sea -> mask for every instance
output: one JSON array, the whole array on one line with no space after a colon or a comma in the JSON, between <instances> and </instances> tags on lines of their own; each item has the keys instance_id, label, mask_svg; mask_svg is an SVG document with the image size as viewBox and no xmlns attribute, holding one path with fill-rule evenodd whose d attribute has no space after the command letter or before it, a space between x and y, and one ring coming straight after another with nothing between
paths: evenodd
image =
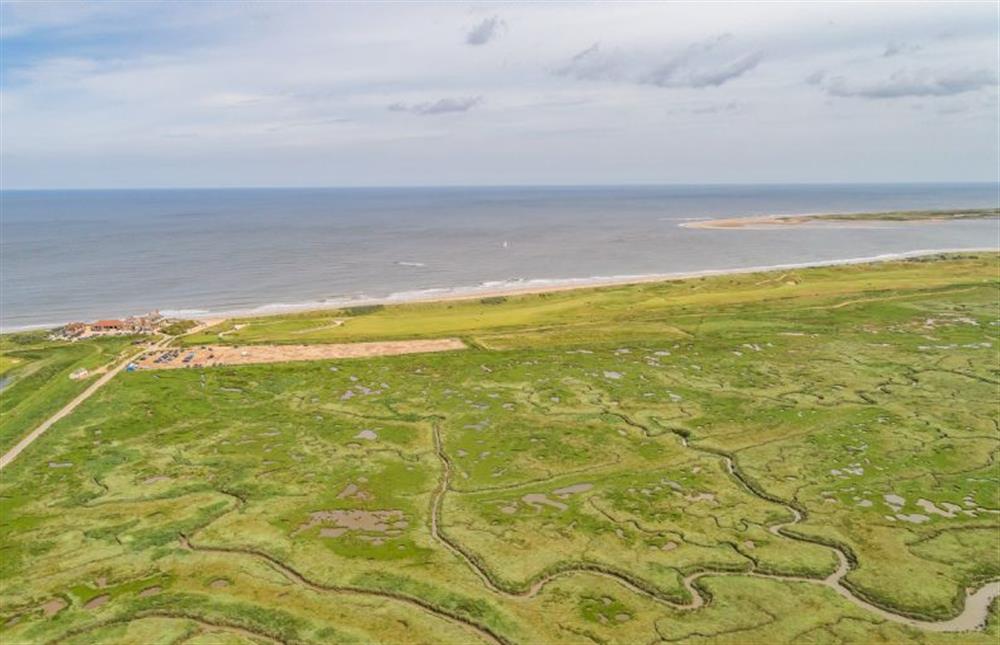
<instances>
[{"instance_id":1,"label":"sea","mask_svg":"<svg viewBox=\"0 0 1000 645\"><path fill-rule=\"evenodd\" d=\"M0 190L0 329L7 331L158 311L170 316L207 317L225 314L258 314L307 308L409 300L608 281L623 278L886 257L919 251L1000 247L1000 224L997 219L842 228L826 227L714 230L681 227L683 223L704 219L775 214L851 212L1000 206L997 183L965 184L681 185L650 186L110 190Z\"/></svg>"}]
</instances>

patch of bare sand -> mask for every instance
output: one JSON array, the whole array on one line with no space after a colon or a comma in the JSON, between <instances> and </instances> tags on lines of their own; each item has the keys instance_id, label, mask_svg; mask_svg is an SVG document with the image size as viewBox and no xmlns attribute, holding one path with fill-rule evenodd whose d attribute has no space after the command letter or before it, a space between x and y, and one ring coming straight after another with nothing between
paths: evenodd
<instances>
[{"instance_id":1,"label":"patch of bare sand","mask_svg":"<svg viewBox=\"0 0 1000 645\"><path fill-rule=\"evenodd\" d=\"M143 480L143 484L150 485L165 481L169 481L171 477L160 475L156 475L158 476L153 476Z\"/></svg>"},{"instance_id":2,"label":"patch of bare sand","mask_svg":"<svg viewBox=\"0 0 1000 645\"><path fill-rule=\"evenodd\" d=\"M593 485L589 483L581 483L554 490L553 494L563 499L577 493L586 492L592 489Z\"/></svg>"},{"instance_id":3,"label":"patch of bare sand","mask_svg":"<svg viewBox=\"0 0 1000 645\"><path fill-rule=\"evenodd\" d=\"M305 531L315 526L321 526L319 533L321 537L337 538L349 533L357 533L356 537L377 544L382 544L385 538L399 536L408 525L403 512L399 510L380 510L376 511L358 510L337 510L311 512L309 520L298 527L295 534Z\"/></svg>"},{"instance_id":4,"label":"patch of bare sand","mask_svg":"<svg viewBox=\"0 0 1000 645\"><path fill-rule=\"evenodd\" d=\"M90 610L99 608L105 604L110 600L111 596L107 594L103 594L96 597L87 602L84 606L84 609Z\"/></svg>"},{"instance_id":5,"label":"patch of bare sand","mask_svg":"<svg viewBox=\"0 0 1000 645\"><path fill-rule=\"evenodd\" d=\"M566 510L568 505L551 499L545 494L533 493L523 495L522 501L529 506L540 511L543 505L547 505L561 511Z\"/></svg>"},{"instance_id":6,"label":"patch of bare sand","mask_svg":"<svg viewBox=\"0 0 1000 645\"><path fill-rule=\"evenodd\" d=\"M369 500L373 498L372 494L360 488L355 483L349 483L337 496L338 499L353 499L361 501Z\"/></svg>"},{"instance_id":7,"label":"patch of bare sand","mask_svg":"<svg viewBox=\"0 0 1000 645\"><path fill-rule=\"evenodd\" d=\"M137 364L143 369L172 369L188 367L203 367L217 365L235 365L373 357L461 350L466 348L465 344L458 338L334 344L294 345L207 346L180 350L174 349L147 353Z\"/></svg>"},{"instance_id":8,"label":"patch of bare sand","mask_svg":"<svg viewBox=\"0 0 1000 645\"><path fill-rule=\"evenodd\" d=\"M43 613L45 617L51 617L63 610L67 605L66 601L61 598L54 598L43 603L42 607Z\"/></svg>"},{"instance_id":9,"label":"patch of bare sand","mask_svg":"<svg viewBox=\"0 0 1000 645\"><path fill-rule=\"evenodd\" d=\"M875 228L884 227L888 224L898 224L907 222L872 219L868 220L858 220L836 219L836 215L826 214L802 214L800 215L769 215L692 221L684 222L678 225L685 228L702 229L764 229L800 227L843 228Z\"/></svg>"}]
</instances>

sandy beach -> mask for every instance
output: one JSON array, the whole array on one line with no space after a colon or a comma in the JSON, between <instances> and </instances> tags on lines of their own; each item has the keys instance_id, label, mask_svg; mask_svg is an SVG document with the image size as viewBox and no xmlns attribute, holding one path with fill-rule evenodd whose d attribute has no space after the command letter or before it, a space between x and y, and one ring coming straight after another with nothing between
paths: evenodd
<instances>
[{"instance_id":1,"label":"sandy beach","mask_svg":"<svg viewBox=\"0 0 1000 645\"><path fill-rule=\"evenodd\" d=\"M536 280L445 289L435 289L397 294L383 298L273 305L252 309L223 312L209 312L185 317L214 325L229 319L276 316L317 311L334 310L362 306L444 302L558 292L581 289L651 283L682 279L820 267L884 262L949 253L1000 252L999 247L930 249L834 260L799 263L790 263L734 268L638 275Z\"/></svg>"},{"instance_id":2,"label":"sandy beach","mask_svg":"<svg viewBox=\"0 0 1000 645\"><path fill-rule=\"evenodd\" d=\"M835 215L828 213L803 213L791 215L767 215L744 217L702 220L683 222L678 225L683 228L721 230L743 229L748 230L764 230L778 228L803 227L828 228L876 228L885 227L888 222L883 220L857 221L831 220L825 222L820 218ZM904 222L892 222L893 226ZM923 220L927 222L936 220Z\"/></svg>"},{"instance_id":3,"label":"sandy beach","mask_svg":"<svg viewBox=\"0 0 1000 645\"><path fill-rule=\"evenodd\" d=\"M167 318L198 321L202 328L215 326L233 318L250 318L278 316L318 311L327 311L366 306L443 302L558 292L570 290L640 284L683 279L818 267L884 262L948 253L1000 252L1000 246L992 247L925 249L907 252L812 262L778 264L681 272L573 278L539 279L477 285L465 287L430 289L398 293L381 298L366 298L265 305L261 307L224 311L165 310L161 311ZM738 218L730 220L710 220L682 224L694 228L712 228L716 227L733 229L750 228L725 223L758 218ZM44 329L52 329L64 323L47 323L0 330L0 334ZM781 220L787 216L767 216L761 219ZM807 214L787 217L807 217Z\"/></svg>"}]
</instances>

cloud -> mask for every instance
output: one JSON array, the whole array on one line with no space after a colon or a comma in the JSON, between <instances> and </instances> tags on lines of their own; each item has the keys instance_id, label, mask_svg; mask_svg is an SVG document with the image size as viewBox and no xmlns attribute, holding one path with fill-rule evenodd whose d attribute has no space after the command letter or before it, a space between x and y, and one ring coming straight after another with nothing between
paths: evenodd
<instances>
[{"instance_id":1,"label":"cloud","mask_svg":"<svg viewBox=\"0 0 1000 645\"><path fill-rule=\"evenodd\" d=\"M643 76L640 82L661 87L685 87L694 88L717 87L729 81L737 78L756 67L763 58L762 52L757 51L734 58L730 55L717 53L718 49L733 38L731 34L722 34L715 37L689 45L685 50Z\"/></svg>"},{"instance_id":2,"label":"cloud","mask_svg":"<svg viewBox=\"0 0 1000 645\"><path fill-rule=\"evenodd\" d=\"M720 86L743 75L757 66L763 58L762 52L757 51L723 62L695 62L686 54L673 59L659 66L641 77L640 83L666 88L671 87L703 88Z\"/></svg>"},{"instance_id":3,"label":"cloud","mask_svg":"<svg viewBox=\"0 0 1000 645\"><path fill-rule=\"evenodd\" d=\"M617 56L610 55L601 50L600 43L596 42L572 56L568 63L554 72L558 75L570 77L579 80L621 80L623 71L622 66L623 61L619 60Z\"/></svg>"},{"instance_id":4,"label":"cloud","mask_svg":"<svg viewBox=\"0 0 1000 645\"><path fill-rule=\"evenodd\" d=\"M966 113L970 110L970 106L961 104L950 105L941 107L936 110L936 114L945 116L949 115Z\"/></svg>"},{"instance_id":5,"label":"cloud","mask_svg":"<svg viewBox=\"0 0 1000 645\"><path fill-rule=\"evenodd\" d=\"M687 78L686 86L695 88L710 87L717 87L729 81L737 78L756 67L763 58L763 53L757 51L718 66L704 69L697 69L692 71Z\"/></svg>"},{"instance_id":6,"label":"cloud","mask_svg":"<svg viewBox=\"0 0 1000 645\"><path fill-rule=\"evenodd\" d=\"M497 37L505 23L497 16L494 16L485 19L472 28L467 34L465 41L468 45L475 46L479 46L484 45Z\"/></svg>"},{"instance_id":7,"label":"cloud","mask_svg":"<svg viewBox=\"0 0 1000 645\"><path fill-rule=\"evenodd\" d=\"M204 105L212 107L233 108L246 106L264 102L268 97L262 95L233 92L218 92L205 97L202 101Z\"/></svg>"},{"instance_id":8,"label":"cloud","mask_svg":"<svg viewBox=\"0 0 1000 645\"><path fill-rule=\"evenodd\" d=\"M817 70L808 75L804 80L806 84L811 85L821 85L828 73L824 70Z\"/></svg>"},{"instance_id":9,"label":"cloud","mask_svg":"<svg viewBox=\"0 0 1000 645\"><path fill-rule=\"evenodd\" d=\"M722 104L710 105L693 108L691 111L692 114L709 114L732 113L740 112L744 110L744 106L740 103L736 101L732 101Z\"/></svg>"},{"instance_id":10,"label":"cloud","mask_svg":"<svg viewBox=\"0 0 1000 645\"><path fill-rule=\"evenodd\" d=\"M831 3L819 9L789 2L764 13L746 4L686 3L514 3L481 5L478 13L455 3L256 3L243 9L230 3L4 3L0 20L4 187L50 186L375 183L592 182L769 180L990 179L996 167L997 86L989 77L983 89L941 97L962 87L958 73L909 73L893 80L896 70L996 70L996 9L988 4L897 6ZM872 163L852 164L852 146L860 139L872 144ZM752 155L731 155L731 135L738 137ZM919 96L891 100L906 90Z\"/></svg>"},{"instance_id":11,"label":"cloud","mask_svg":"<svg viewBox=\"0 0 1000 645\"><path fill-rule=\"evenodd\" d=\"M886 47L882 55L883 57L888 58L907 53L914 53L919 51L923 48L918 45L913 45L901 42L890 42Z\"/></svg>"},{"instance_id":12,"label":"cloud","mask_svg":"<svg viewBox=\"0 0 1000 645\"><path fill-rule=\"evenodd\" d=\"M898 71L885 79L869 82L852 82L842 76L833 77L825 84L824 89L829 96L874 99L889 99L909 97L951 96L997 85L997 72L981 68L963 70L935 71L924 69L912 71Z\"/></svg>"},{"instance_id":13,"label":"cloud","mask_svg":"<svg viewBox=\"0 0 1000 645\"><path fill-rule=\"evenodd\" d=\"M695 88L718 87L745 74L757 66L763 58L762 52L756 51L740 55L725 51L726 46L734 37L727 33L693 43L663 62L652 64L648 61L654 57L662 60L662 55L649 53L628 55L619 52L609 53L602 50L598 42L574 55L567 64L556 70L556 74L582 80L595 80L629 82L666 88Z\"/></svg>"},{"instance_id":14,"label":"cloud","mask_svg":"<svg viewBox=\"0 0 1000 645\"><path fill-rule=\"evenodd\" d=\"M466 112L482 103L484 99L480 96L470 96L472 97L445 98L431 102L411 103L399 102L388 105L388 110L395 112L405 112L418 115L433 115L457 112Z\"/></svg>"},{"instance_id":15,"label":"cloud","mask_svg":"<svg viewBox=\"0 0 1000 645\"><path fill-rule=\"evenodd\" d=\"M667 110L667 114L684 116L689 115L699 116L708 115L735 115L747 112L747 104L735 100L722 103L708 103L696 104L692 106L678 107Z\"/></svg>"}]
</instances>

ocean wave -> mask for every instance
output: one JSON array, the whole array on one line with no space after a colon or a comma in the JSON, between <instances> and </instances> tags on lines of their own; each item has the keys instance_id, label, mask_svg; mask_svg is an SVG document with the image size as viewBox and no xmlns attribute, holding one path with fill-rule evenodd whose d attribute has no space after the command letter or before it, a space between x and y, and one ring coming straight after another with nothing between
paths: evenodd
<instances>
[{"instance_id":1,"label":"ocean wave","mask_svg":"<svg viewBox=\"0 0 1000 645\"><path fill-rule=\"evenodd\" d=\"M211 310L201 309L174 309L172 310L167 309L159 311L161 315L166 318L196 318L204 316L208 316L212 314Z\"/></svg>"},{"instance_id":2,"label":"ocean wave","mask_svg":"<svg viewBox=\"0 0 1000 645\"><path fill-rule=\"evenodd\" d=\"M620 285L656 281L815 267L834 266L904 259L943 253L972 252L998 252L1000 248L994 247L927 249L902 252L896 252L860 257L838 259L664 273L624 274L570 278L523 278L519 277L481 282L475 285L447 287L434 287L393 292L385 296L373 296L362 293L353 296L337 297L289 303L268 303L253 307L228 310L186 309L160 310L166 318L206 319L263 316L383 304L396 304L541 292L552 290ZM56 327L60 324L5 325L0 331L4 333Z\"/></svg>"}]
</instances>

